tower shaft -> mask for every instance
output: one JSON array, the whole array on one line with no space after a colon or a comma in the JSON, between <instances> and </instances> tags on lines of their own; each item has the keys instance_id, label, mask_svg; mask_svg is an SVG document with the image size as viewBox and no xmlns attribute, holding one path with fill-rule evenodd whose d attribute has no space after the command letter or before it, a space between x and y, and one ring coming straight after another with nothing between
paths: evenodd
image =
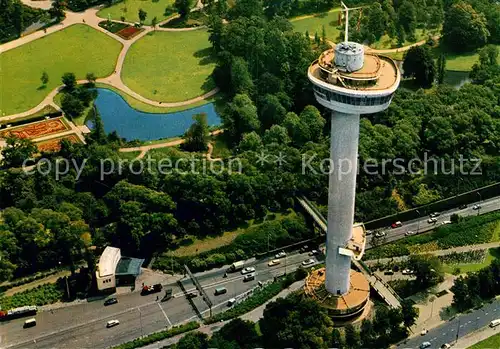
<instances>
[{"instance_id":1,"label":"tower shaft","mask_svg":"<svg viewBox=\"0 0 500 349\"><path fill-rule=\"evenodd\" d=\"M326 290L335 295L348 293L350 286L350 275L351 257L345 248L352 235L354 216L358 148L360 115L343 113L336 111L332 111L331 128L330 158L334 168L330 170L328 196L328 217L326 251Z\"/></svg>"}]
</instances>

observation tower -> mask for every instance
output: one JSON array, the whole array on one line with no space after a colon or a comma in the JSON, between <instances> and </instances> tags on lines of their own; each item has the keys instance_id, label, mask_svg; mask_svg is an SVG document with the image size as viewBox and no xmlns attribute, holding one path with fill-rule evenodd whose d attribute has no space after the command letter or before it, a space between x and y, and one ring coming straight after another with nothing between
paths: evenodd
<instances>
[{"instance_id":1,"label":"observation tower","mask_svg":"<svg viewBox=\"0 0 500 349\"><path fill-rule=\"evenodd\" d=\"M360 260L364 252L366 237L363 225L353 226L354 215L360 115L376 113L387 109L400 82L401 76L399 69L392 59L366 52L363 45L348 41L348 8L342 3L345 14L345 41L322 53L318 59L312 63L308 70L308 77L314 85L314 94L320 104L331 110L331 128L330 163L334 167L330 169L329 184L326 252L326 270L315 270L306 280L305 293L317 299L332 311L332 315L349 316L360 312L368 300L369 292L369 285L364 275L351 269L351 259Z\"/></svg>"}]
</instances>

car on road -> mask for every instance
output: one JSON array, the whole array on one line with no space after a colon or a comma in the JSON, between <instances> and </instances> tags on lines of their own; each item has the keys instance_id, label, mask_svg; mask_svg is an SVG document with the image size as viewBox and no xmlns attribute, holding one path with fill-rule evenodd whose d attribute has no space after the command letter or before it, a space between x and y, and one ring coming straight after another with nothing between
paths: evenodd
<instances>
[{"instance_id":1,"label":"car on road","mask_svg":"<svg viewBox=\"0 0 500 349\"><path fill-rule=\"evenodd\" d=\"M415 235L415 232L413 231L407 231L405 234L405 236L408 236Z\"/></svg>"},{"instance_id":2,"label":"car on road","mask_svg":"<svg viewBox=\"0 0 500 349\"><path fill-rule=\"evenodd\" d=\"M394 271L392 270L386 270L385 272L384 270L384 275L394 275Z\"/></svg>"},{"instance_id":3,"label":"car on road","mask_svg":"<svg viewBox=\"0 0 500 349\"><path fill-rule=\"evenodd\" d=\"M113 298L109 298L105 300L104 305L106 306L118 303L118 302L117 298L111 297Z\"/></svg>"},{"instance_id":4,"label":"car on road","mask_svg":"<svg viewBox=\"0 0 500 349\"><path fill-rule=\"evenodd\" d=\"M451 347L451 345L447 343L445 343L439 348L444 349L450 349Z\"/></svg>"},{"instance_id":5,"label":"car on road","mask_svg":"<svg viewBox=\"0 0 500 349\"><path fill-rule=\"evenodd\" d=\"M489 326L492 328L493 328L500 325L500 317L499 319L495 319L490 322Z\"/></svg>"},{"instance_id":6,"label":"car on road","mask_svg":"<svg viewBox=\"0 0 500 349\"><path fill-rule=\"evenodd\" d=\"M236 300L235 298L232 298L228 300L227 305L229 307L235 304Z\"/></svg>"},{"instance_id":7,"label":"car on road","mask_svg":"<svg viewBox=\"0 0 500 349\"><path fill-rule=\"evenodd\" d=\"M310 252L309 251L309 256L314 256L319 254L319 251L315 249L313 250Z\"/></svg>"},{"instance_id":8,"label":"car on road","mask_svg":"<svg viewBox=\"0 0 500 349\"><path fill-rule=\"evenodd\" d=\"M411 275L415 272L413 270L406 268L408 269L403 269L402 272L403 275Z\"/></svg>"},{"instance_id":9,"label":"car on road","mask_svg":"<svg viewBox=\"0 0 500 349\"><path fill-rule=\"evenodd\" d=\"M379 232L376 232L374 236L377 238L385 237L386 236L386 232L382 231L377 231Z\"/></svg>"},{"instance_id":10,"label":"car on road","mask_svg":"<svg viewBox=\"0 0 500 349\"><path fill-rule=\"evenodd\" d=\"M215 289L214 294L214 295L218 296L216 295L221 295L227 293L227 289L224 287L219 287Z\"/></svg>"},{"instance_id":11,"label":"car on road","mask_svg":"<svg viewBox=\"0 0 500 349\"><path fill-rule=\"evenodd\" d=\"M243 269L242 268L241 274L244 275L250 273L255 272L255 268L253 267L247 267Z\"/></svg>"},{"instance_id":12,"label":"car on road","mask_svg":"<svg viewBox=\"0 0 500 349\"><path fill-rule=\"evenodd\" d=\"M119 320L113 319L115 320L111 320L107 322L106 327L109 328L119 325L120 321L119 323Z\"/></svg>"},{"instance_id":13,"label":"car on road","mask_svg":"<svg viewBox=\"0 0 500 349\"><path fill-rule=\"evenodd\" d=\"M281 263L279 259L275 259L271 260L268 264L269 268L270 267L277 265Z\"/></svg>"},{"instance_id":14,"label":"car on road","mask_svg":"<svg viewBox=\"0 0 500 349\"><path fill-rule=\"evenodd\" d=\"M274 256L276 257L274 258L281 258L286 257L286 252L282 251L280 252Z\"/></svg>"},{"instance_id":15,"label":"car on road","mask_svg":"<svg viewBox=\"0 0 500 349\"><path fill-rule=\"evenodd\" d=\"M441 225L445 225L453 223L452 222L448 220L446 221L441 222Z\"/></svg>"},{"instance_id":16,"label":"car on road","mask_svg":"<svg viewBox=\"0 0 500 349\"><path fill-rule=\"evenodd\" d=\"M304 266L307 266L312 264L315 263L314 259L309 259L307 260L306 260L301 263L303 267Z\"/></svg>"},{"instance_id":17,"label":"car on road","mask_svg":"<svg viewBox=\"0 0 500 349\"><path fill-rule=\"evenodd\" d=\"M402 227L403 225L401 221L398 221L394 223L391 225L391 228L395 229L394 228Z\"/></svg>"},{"instance_id":18,"label":"car on road","mask_svg":"<svg viewBox=\"0 0 500 349\"><path fill-rule=\"evenodd\" d=\"M440 216L440 213L439 212L436 212L432 213L428 216L431 218L435 218Z\"/></svg>"},{"instance_id":19,"label":"car on road","mask_svg":"<svg viewBox=\"0 0 500 349\"><path fill-rule=\"evenodd\" d=\"M373 234L373 231L371 230L366 230L365 233L366 236L369 236Z\"/></svg>"},{"instance_id":20,"label":"car on road","mask_svg":"<svg viewBox=\"0 0 500 349\"><path fill-rule=\"evenodd\" d=\"M433 217L431 218L430 218L426 221L430 224L432 224L437 222L437 218Z\"/></svg>"},{"instance_id":21,"label":"car on road","mask_svg":"<svg viewBox=\"0 0 500 349\"><path fill-rule=\"evenodd\" d=\"M419 347L421 349L425 349L431 346L431 343L426 341L427 342L423 342Z\"/></svg>"},{"instance_id":22,"label":"car on road","mask_svg":"<svg viewBox=\"0 0 500 349\"><path fill-rule=\"evenodd\" d=\"M302 253L304 253L308 251L309 247L307 245L303 246L302 248L300 248L299 252Z\"/></svg>"},{"instance_id":23,"label":"car on road","mask_svg":"<svg viewBox=\"0 0 500 349\"><path fill-rule=\"evenodd\" d=\"M463 204L459 206L459 209L464 209L468 207L467 204Z\"/></svg>"},{"instance_id":24,"label":"car on road","mask_svg":"<svg viewBox=\"0 0 500 349\"><path fill-rule=\"evenodd\" d=\"M420 333L421 336L423 336L427 334L428 332L428 330L427 329L423 329Z\"/></svg>"},{"instance_id":25,"label":"car on road","mask_svg":"<svg viewBox=\"0 0 500 349\"><path fill-rule=\"evenodd\" d=\"M251 273L253 274L248 274L244 276L243 281L244 282L255 280L255 273Z\"/></svg>"},{"instance_id":26,"label":"car on road","mask_svg":"<svg viewBox=\"0 0 500 349\"><path fill-rule=\"evenodd\" d=\"M194 292L187 293L186 296L188 299L196 298L198 295L198 293L193 291Z\"/></svg>"},{"instance_id":27,"label":"car on road","mask_svg":"<svg viewBox=\"0 0 500 349\"><path fill-rule=\"evenodd\" d=\"M472 206L473 210L479 210L482 206L478 204Z\"/></svg>"},{"instance_id":28,"label":"car on road","mask_svg":"<svg viewBox=\"0 0 500 349\"><path fill-rule=\"evenodd\" d=\"M26 320L24 323L23 328L27 328L36 326L36 319L34 318L33 318Z\"/></svg>"}]
</instances>

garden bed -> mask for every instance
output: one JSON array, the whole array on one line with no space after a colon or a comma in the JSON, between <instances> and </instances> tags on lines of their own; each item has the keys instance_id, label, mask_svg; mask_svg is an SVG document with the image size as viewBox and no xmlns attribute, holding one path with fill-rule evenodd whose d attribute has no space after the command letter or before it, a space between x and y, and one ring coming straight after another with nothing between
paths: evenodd
<instances>
[{"instance_id":1,"label":"garden bed","mask_svg":"<svg viewBox=\"0 0 500 349\"><path fill-rule=\"evenodd\" d=\"M10 136L16 137L22 139L32 139L50 135L67 131L70 129L69 127L62 117L61 118L51 119L33 123L13 128L10 128L4 131L0 132L0 137L4 138Z\"/></svg>"},{"instance_id":2,"label":"garden bed","mask_svg":"<svg viewBox=\"0 0 500 349\"><path fill-rule=\"evenodd\" d=\"M110 32L114 34L128 27L129 27L129 25L125 23L116 22L110 21L100 21L98 25L102 28L103 28Z\"/></svg>"},{"instance_id":3,"label":"garden bed","mask_svg":"<svg viewBox=\"0 0 500 349\"><path fill-rule=\"evenodd\" d=\"M163 28L192 28L199 27L207 25L208 16L202 11L195 11L190 13L189 17L187 19L179 17L174 17L170 20L162 25L160 26Z\"/></svg>"},{"instance_id":4,"label":"garden bed","mask_svg":"<svg viewBox=\"0 0 500 349\"><path fill-rule=\"evenodd\" d=\"M81 143L79 138L74 134L69 135L55 138L48 140L42 141L36 144L37 147L40 152L55 152L60 150L61 146L61 142L64 138L65 139L72 143Z\"/></svg>"},{"instance_id":5,"label":"garden bed","mask_svg":"<svg viewBox=\"0 0 500 349\"><path fill-rule=\"evenodd\" d=\"M115 34L126 40L130 40L131 39L140 33L144 30L143 28L139 28L132 26L128 26L117 32Z\"/></svg>"}]
</instances>

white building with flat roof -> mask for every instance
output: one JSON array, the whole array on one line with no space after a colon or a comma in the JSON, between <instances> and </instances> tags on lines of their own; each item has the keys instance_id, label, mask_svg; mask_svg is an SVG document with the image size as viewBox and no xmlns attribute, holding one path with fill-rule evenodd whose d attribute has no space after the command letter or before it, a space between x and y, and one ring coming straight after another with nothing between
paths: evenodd
<instances>
[{"instance_id":1,"label":"white building with flat roof","mask_svg":"<svg viewBox=\"0 0 500 349\"><path fill-rule=\"evenodd\" d=\"M100 257L96 272L97 286L98 290L102 290L116 287L116 283L115 272L118 264L121 258L121 253L119 248L107 246Z\"/></svg>"}]
</instances>

